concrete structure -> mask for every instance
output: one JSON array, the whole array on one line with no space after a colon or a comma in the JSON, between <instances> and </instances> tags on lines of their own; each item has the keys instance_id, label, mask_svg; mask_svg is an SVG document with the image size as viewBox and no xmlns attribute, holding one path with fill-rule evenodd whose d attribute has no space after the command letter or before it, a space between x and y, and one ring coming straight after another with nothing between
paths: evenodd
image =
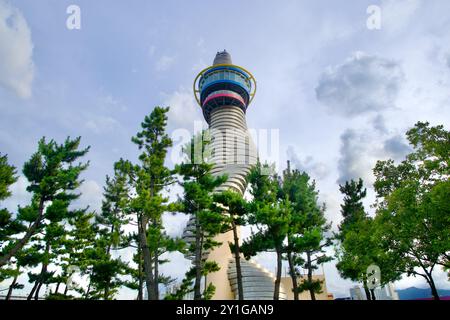
<instances>
[{"instance_id":1,"label":"concrete structure","mask_svg":"<svg viewBox=\"0 0 450 320\"><path fill-rule=\"evenodd\" d=\"M378 300L399 300L399 297L392 283L388 283L387 285L380 288L376 288L374 291L375 297ZM362 287L357 286L355 286L350 289L350 295L352 300L367 300L367 299L366 295Z\"/></svg>"},{"instance_id":2,"label":"concrete structure","mask_svg":"<svg viewBox=\"0 0 450 320\"><path fill-rule=\"evenodd\" d=\"M209 125L211 137L212 160L214 166L211 172L215 175L228 175L228 180L216 190L218 191L230 189L243 194L246 188L246 176L252 166L257 160L257 152L248 132L245 117L246 111L256 92L256 82L252 74L243 68L233 64L229 53L225 51L217 53L212 66L201 71L194 81L194 91L196 99L202 109L204 117ZM229 242L233 242L233 236L231 231L217 236L215 240L223 244L208 253L208 259L215 261L221 266L219 271L208 275L207 282L215 284L216 290L213 299L233 300L237 298L237 292L236 275L233 256L229 248ZM275 278L271 273L253 262L242 259L244 295L247 299L273 299L274 283ZM193 240L193 220L190 220L185 230L183 237L188 242ZM280 290L280 299L286 299L286 292L282 284Z\"/></svg>"}]
</instances>

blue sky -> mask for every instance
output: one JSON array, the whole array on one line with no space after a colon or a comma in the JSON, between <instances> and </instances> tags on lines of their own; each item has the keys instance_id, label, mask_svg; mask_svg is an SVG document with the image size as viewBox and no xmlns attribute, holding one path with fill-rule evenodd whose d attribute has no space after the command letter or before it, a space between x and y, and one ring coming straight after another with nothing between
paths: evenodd
<instances>
[{"instance_id":1,"label":"blue sky","mask_svg":"<svg viewBox=\"0 0 450 320\"><path fill-rule=\"evenodd\" d=\"M35 150L38 139L43 136L61 141L67 136L82 136L82 144L92 146L88 158L92 163L84 178L82 203L98 209L105 174L111 174L113 163L121 157L136 160L137 150L130 142L144 116L156 105L170 105L169 132L182 128L193 131L193 121L202 119L201 111L194 101L191 86L196 73L211 63L217 50L227 49L233 57L233 62L250 70L258 80L258 93L247 113L248 126L257 130L279 129L279 162L282 166L289 157L297 168L308 171L317 181L322 200L328 204L327 216L335 227L339 222L339 204L341 200L336 183L362 176L369 187L373 179L371 169L377 159L393 158L399 160L409 151L403 133L418 120L450 126L450 3L445 0L297 1L126 1L0 0L0 152L8 154L10 161L19 168ZM328 290L343 297L352 284L339 278L333 264L325 266ZM17 203L27 203L26 181L22 177L13 188L14 196L4 204L14 210ZM66 29L67 6L77 4L81 10L81 30ZM366 11L370 4L381 7L381 29L370 31L365 23L369 16ZM185 218L168 219L170 231L176 235L181 231ZM425 285L420 279L404 279L396 286ZM441 287L449 288L444 273L436 274ZM270 257L262 256L258 260L271 270ZM374 201L370 187L367 208ZM187 266L181 257L175 257L176 263Z\"/></svg>"}]
</instances>

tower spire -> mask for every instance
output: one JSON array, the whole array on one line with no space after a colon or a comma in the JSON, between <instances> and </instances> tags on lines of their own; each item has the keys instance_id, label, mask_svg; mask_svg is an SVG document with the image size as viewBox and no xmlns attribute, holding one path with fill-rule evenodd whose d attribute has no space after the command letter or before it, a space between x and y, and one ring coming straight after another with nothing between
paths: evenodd
<instances>
[{"instance_id":1,"label":"tower spire","mask_svg":"<svg viewBox=\"0 0 450 320\"><path fill-rule=\"evenodd\" d=\"M225 49L222 51L217 53L213 62L213 65L224 64L230 64L231 66L232 62L231 56Z\"/></svg>"}]
</instances>

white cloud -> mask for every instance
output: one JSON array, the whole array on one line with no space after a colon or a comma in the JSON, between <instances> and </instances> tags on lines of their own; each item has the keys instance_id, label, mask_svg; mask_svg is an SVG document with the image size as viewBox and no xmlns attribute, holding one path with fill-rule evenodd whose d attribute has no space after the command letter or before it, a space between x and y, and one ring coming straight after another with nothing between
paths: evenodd
<instances>
[{"instance_id":1,"label":"white cloud","mask_svg":"<svg viewBox=\"0 0 450 320\"><path fill-rule=\"evenodd\" d=\"M170 56L163 55L163 56L159 58L155 65L155 69L158 71L165 71L169 69L174 63L175 62L175 58Z\"/></svg>"},{"instance_id":2,"label":"white cloud","mask_svg":"<svg viewBox=\"0 0 450 320\"><path fill-rule=\"evenodd\" d=\"M165 213L163 216L163 223L165 231L169 236L174 237L181 237L185 227L189 219L189 216L184 214L179 214Z\"/></svg>"},{"instance_id":3,"label":"white cloud","mask_svg":"<svg viewBox=\"0 0 450 320\"><path fill-rule=\"evenodd\" d=\"M339 177L337 183L342 184L351 179L357 179L361 177L367 184L373 182L373 177L371 173L371 169L376 161L372 154L373 150L369 136L363 133L360 133L352 129L347 129L341 136L341 147L340 152L341 156L338 162Z\"/></svg>"},{"instance_id":4,"label":"white cloud","mask_svg":"<svg viewBox=\"0 0 450 320\"><path fill-rule=\"evenodd\" d=\"M148 49L148 54L150 57L153 56L156 50L156 47L153 45L151 45Z\"/></svg>"},{"instance_id":5,"label":"white cloud","mask_svg":"<svg viewBox=\"0 0 450 320\"><path fill-rule=\"evenodd\" d=\"M193 131L195 121L203 121L201 111L201 109L196 102L191 91L184 88L180 88L180 89L166 96L164 100L164 104L170 107L168 115L168 123L169 127L173 129L177 129L181 128L186 129Z\"/></svg>"},{"instance_id":6,"label":"white cloud","mask_svg":"<svg viewBox=\"0 0 450 320\"><path fill-rule=\"evenodd\" d=\"M110 132L119 126L119 122L115 119L113 117L107 116L91 116L89 120L85 123L86 128L87 128L97 134L100 134L106 132Z\"/></svg>"},{"instance_id":7,"label":"white cloud","mask_svg":"<svg viewBox=\"0 0 450 320\"><path fill-rule=\"evenodd\" d=\"M389 108L394 106L401 84L404 79L404 75L401 68L397 62L375 56L368 55L361 52L357 52L341 64L330 68L321 75L318 86L316 88L316 97L321 102L332 112L345 116L354 116L374 111L378 111Z\"/></svg>"},{"instance_id":8,"label":"white cloud","mask_svg":"<svg viewBox=\"0 0 450 320\"><path fill-rule=\"evenodd\" d=\"M117 109L124 112L128 110L128 107L118 99L111 95L112 94L108 94L99 98L99 102L102 109L109 111L112 109Z\"/></svg>"},{"instance_id":9,"label":"white cloud","mask_svg":"<svg viewBox=\"0 0 450 320\"><path fill-rule=\"evenodd\" d=\"M287 153L288 159L292 161L292 164L294 168L307 173L314 179L323 179L329 174L329 170L328 166L324 163L316 161L312 156L306 156L303 160L298 156L293 146L288 146Z\"/></svg>"},{"instance_id":10,"label":"white cloud","mask_svg":"<svg viewBox=\"0 0 450 320\"><path fill-rule=\"evenodd\" d=\"M340 157L338 161L338 165L339 177L337 182L341 184L352 179L362 178L367 186L373 185L374 177L372 170L375 165L377 160L384 160L389 158L398 161L402 161L406 155L412 151L405 137L397 133L393 133L377 130L372 130L363 130L347 129L341 136L341 140Z\"/></svg>"},{"instance_id":11,"label":"white cloud","mask_svg":"<svg viewBox=\"0 0 450 320\"><path fill-rule=\"evenodd\" d=\"M77 207L86 208L88 205L90 209L99 212L101 208L101 205L103 196L102 194L103 190L96 181L92 180L88 180L83 183L79 188L78 192L81 193L80 198L75 201L74 204Z\"/></svg>"},{"instance_id":12,"label":"white cloud","mask_svg":"<svg viewBox=\"0 0 450 320\"><path fill-rule=\"evenodd\" d=\"M340 208L341 203L340 203L342 196L336 191L334 192L320 192L318 201L320 204L324 203L326 205L325 216L328 222L332 223L331 230L336 231L338 230L338 226L342 220L342 216L340 211L341 207Z\"/></svg>"},{"instance_id":13,"label":"white cloud","mask_svg":"<svg viewBox=\"0 0 450 320\"><path fill-rule=\"evenodd\" d=\"M17 180L10 188L11 196L3 201L0 205L0 209L4 207L13 213L17 212L18 205L22 207L31 204L31 193L27 192L26 188L28 187L29 183L25 176L20 175Z\"/></svg>"},{"instance_id":14,"label":"white cloud","mask_svg":"<svg viewBox=\"0 0 450 320\"><path fill-rule=\"evenodd\" d=\"M414 22L414 17L421 5L421 0L383 0L381 4L382 24L381 26L382 30L387 30L391 34L397 34L403 31L407 31L406 29L410 24Z\"/></svg>"},{"instance_id":15,"label":"white cloud","mask_svg":"<svg viewBox=\"0 0 450 320\"><path fill-rule=\"evenodd\" d=\"M397 161L401 161L404 160L405 155L411 152L413 150L412 149L404 137L398 134L387 139L384 143L384 149L389 156L393 159Z\"/></svg>"},{"instance_id":16,"label":"white cloud","mask_svg":"<svg viewBox=\"0 0 450 320\"><path fill-rule=\"evenodd\" d=\"M7 89L14 91L20 98L29 98L32 94L32 83L34 75L34 64L32 59L33 49L33 45L31 37L31 33L26 20L20 11L10 5L5 1L0 0L0 85Z\"/></svg>"}]
</instances>

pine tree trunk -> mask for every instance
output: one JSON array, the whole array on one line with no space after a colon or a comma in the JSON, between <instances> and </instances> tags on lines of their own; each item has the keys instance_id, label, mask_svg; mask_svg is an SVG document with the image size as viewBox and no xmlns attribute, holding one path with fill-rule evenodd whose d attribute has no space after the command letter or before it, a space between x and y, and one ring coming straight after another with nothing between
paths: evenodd
<instances>
[{"instance_id":1,"label":"pine tree trunk","mask_svg":"<svg viewBox=\"0 0 450 320\"><path fill-rule=\"evenodd\" d=\"M103 299L106 300L108 299L109 291L109 287L111 282L111 278L107 279L103 295ZM106 251L106 254L108 258L110 257L110 253L112 244L112 240L110 238L110 242L109 240ZM111 225L110 232L111 235L113 235L114 231L114 225ZM117 210L117 208L114 209Z\"/></svg>"},{"instance_id":2,"label":"pine tree trunk","mask_svg":"<svg viewBox=\"0 0 450 320\"><path fill-rule=\"evenodd\" d=\"M274 300L279 300L280 286L281 282L282 268L282 259L281 248L277 247L276 249L277 261L277 271L275 283L274 294Z\"/></svg>"},{"instance_id":3,"label":"pine tree trunk","mask_svg":"<svg viewBox=\"0 0 450 320\"><path fill-rule=\"evenodd\" d=\"M50 251L50 243L48 239L46 242L45 252L45 256L44 254L45 259L43 263L40 275L37 282L39 282L38 283L35 294L34 299L38 301L39 297L40 290L45 279L48 267L49 261L49 256L48 258Z\"/></svg>"},{"instance_id":4,"label":"pine tree trunk","mask_svg":"<svg viewBox=\"0 0 450 320\"><path fill-rule=\"evenodd\" d=\"M13 279L13 280L10 286L9 287L7 295L5 300L10 300L10 299L12 295L13 289L14 291L14 286L16 285L19 274L19 268L16 269L17 272Z\"/></svg>"},{"instance_id":5,"label":"pine tree trunk","mask_svg":"<svg viewBox=\"0 0 450 320\"><path fill-rule=\"evenodd\" d=\"M159 300L159 251L158 253L159 245L159 240L154 251L154 281L155 285L154 288L156 300Z\"/></svg>"},{"instance_id":6,"label":"pine tree trunk","mask_svg":"<svg viewBox=\"0 0 450 320\"><path fill-rule=\"evenodd\" d=\"M363 281L363 287L366 295L366 299L369 300L371 300L371 294L369 288L368 290L367 281L365 278Z\"/></svg>"},{"instance_id":7,"label":"pine tree trunk","mask_svg":"<svg viewBox=\"0 0 450 320\"><path fill-rule=\"evenodd\" d=\"M58 280L57 285L55 289L54 294L58 294L59 289L60 285L61 282L59 281Z\"/></svg>"},{"instance_id":8,"label":"pine tree trunk","mask_svg":"<svg viewBox=\"0 0 450 320\"><path fill-rule=\"evenodd\" d=\"M201 287L202 268L201 264L202 254L202 248L203 244L201 240L202 237L201 232L200 224L199 223L197 215L196 217L196 233L195 237L196 237L195 244L196 242L195 253L195 259L194 264L196 269L196 273L194 285L194 300L201 300L202 297L201 292Z\"/></svg>"},{"instance_id":9,"label":"pine tree trunk","mask_svg":"<svg viewBox=\"0 0 450 320\"><path fill-rule=\"evenodd\" d=\"M140 246L138 246L138 295L137 299L139 300L143 300L143 286L142 267L142 256Z\"/></svg>"},{"instance_id":10,"label":"pine tree trunk","mask_svg":"<svg viewBox=\"0 0 450 320\"><path fill-rule=\"evenodd\" d=\"M154 287L154 283L153 266L152 259L147 241L146 231L147 221L146 217L141 217L140 221L139 230L140 245L141 247L144 263L144 273L147 291L148 296L148 300L156 300Z\"/></svg>"},{"instance_id":11,"label":"pine tree trunk","mask_svg":"<svg viewBox=\"0 0 450 320\"><path fill-rule=\"evenodd\" d=\"M375 291L375 289L370 289L371 297L372 300L376 300Z\"/></svg>"},{"instance_id":12,"label":"pine tree trunk","mask_svg":"<svg viewBox=\"0 0 450 320\"><path fill-rule=\"evenodd\" d=\"M40 273L39 274L39 275L35 281L34 285L27 298L27 300L31 300L36 293L37 290L41 281L42 281L43 274L46 270L46 264L48 264L44 261L42 264ZM49 244L47 241L45 249L45 254L48 254L49 250Z\"/></svg>"},{"instance_id":13,"label":"pine tree trunk","mask_svg":"<svg viewBox=\"0 0 450 320\"><path fill-rule=\"evenodd\" d=\"M232 219L232 223L234 242L234 249L235 263L237 279L238 291L238 299L240 300L244 300L244 296L242 278L242 273L240 261L240 254L239 241L237 229L234 219Z\"/></svg>"},{"instance_id":14,"label":"pine tree trunk","mask_svg":"<svg viewBox=\"0 0 450 320\"><path fill-rule=\"evenodd\" d=\"M103 297L104 300L108 300L109 290L108 284L107 284L104 290Z\"/></svg>"},{"instance_id":15,"label":"pine tree trunk","mask_svg":"<svg viewBox=\"0 0 450 320\"><path fill-rule=\"evenodd\" d=\"M39 205L38 212L38 216L36 219L27 231L23 238L17 241L13 247L3 256L0 257L0 267L8 263L11 258L19 251L23 248L23 247L35 233L39 226L42 221L43 217L44 206L44 202L41 197L41 199Z\"/></svg>"},{"instance_id":16,"label":"pine tree trunk","mask_svg":"<svg viewBox=\"0 0 450 320\"><path fill-rule=\"evenodd\" d=\"M31 291L30 292L27 298L27 300L31 300L32 299L38 285L38 281L36 280Z\"/></svg>"},{"instance_id":17,"label":"pine tree trunk","mask_svg":"<svg viewBox=\"0 0 450 320\"><path fill-rule=\"evenodd\" d=\"M311 298L311 300L316 300L315 294L314 290L311 285L312 285L313 281L312 272L313 272L311 262L311 255L309 251L307 251L307 259L308 277L308 282L310 286L309 290Z\"/></svg>"},{"instance_id":18,"label":"pine tree trunk","mask_svg":"<svg viewBox=\"0 0 450 320\"><path fill-rule=\"evenodd\" d=\"M45 263L43 266L41 273L41 274L37 283L39 285L37 285L34 297L35 300L38 300L39 298L39 296L40 290L42 286L44 281L45 275L47 272L48 267L48 263Z\"/></svg>"},{"instance_id":19,"label":"pine tree trunk","mask_svg":"<svg viewBox=\"0 0 450 320\"><path fill-rule=\"evenodd\" d=\"M39 298L40 290L43 284L43 282L39 282L38 286L35 293L34 300L39 300Z\"/></svg>"},{"instance_id":20,"label":"pine tree trunk","mask_svg":"<svg viewBox=\"0 0 450 320\"><path fill-rule=\"evenodd\" d=\"M293 262L292 253L290 252L289 251L287 255L288 257L289 271L292 282L293 287L294 299L295 300L299 300L298 283L297 276L295 271L295 267Z\"/></svg>"},{"instance_id":21,"label":"pine tree trunk","mask_svg":"<svg viewBox=\"0 0 450 320\"><path fill-rule=\"evenodd\" d=\"M91 282L92 284L91 279L93 274L93 270L91 270L89 275L89 279L88 286L87 290L84 296L85 296L85 299L89 299L89 297L91 289Z\"/></svg>"}]
</instances>

